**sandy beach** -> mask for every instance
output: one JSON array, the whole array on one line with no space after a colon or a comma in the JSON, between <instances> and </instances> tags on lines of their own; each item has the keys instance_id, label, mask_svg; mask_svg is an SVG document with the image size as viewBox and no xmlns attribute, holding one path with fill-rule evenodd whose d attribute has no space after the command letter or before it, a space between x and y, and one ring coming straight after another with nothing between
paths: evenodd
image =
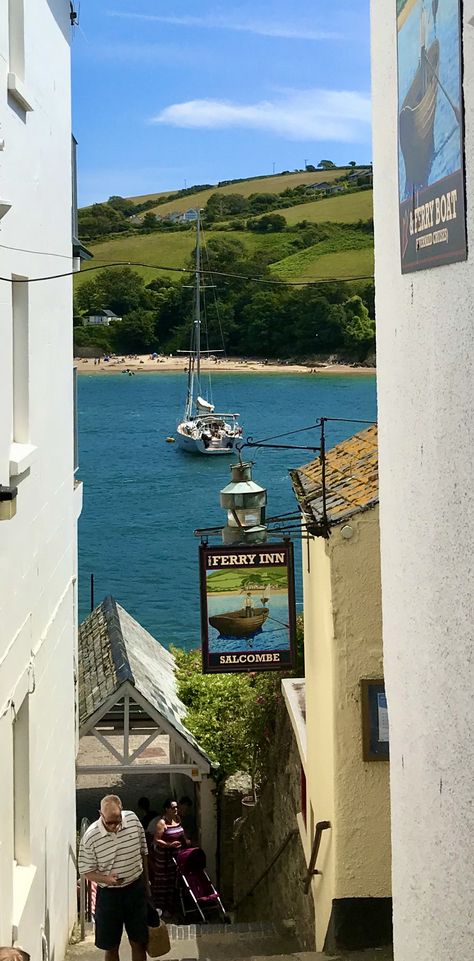
<instances>
[{"instance_id":1,"label":"sandy beach","mask_svg":"<svg viewBox=\"0 0 474 961\"><path fill-rule=\"evenodd\" d=\"M217 372L303 373L310 374L358 374L373 375L376 368L336 363L324 363L316 362L305 364L291 364L287 362L265 361L230 358L216 361L206 359L201 361L201 369ZM186 371L189 358L177 356L159 356L155 358L149 355L131 357L113 356L107 361L102 358L98 364L93 358L75 358L74 363L79 373L98 374L125 372L129 371L135 374L145 372L167 372Z\"/></svg>"}]
</instances>

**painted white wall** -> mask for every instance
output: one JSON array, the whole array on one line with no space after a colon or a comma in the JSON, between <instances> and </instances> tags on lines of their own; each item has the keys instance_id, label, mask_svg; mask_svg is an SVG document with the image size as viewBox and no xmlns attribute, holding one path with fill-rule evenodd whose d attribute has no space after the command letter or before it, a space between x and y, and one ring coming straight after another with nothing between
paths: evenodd
<instances>
[{"instance_id":1,"label":"painted white wall","mask_svg":"<svg viewBox=\"0 0 474 961\"><path fill-rule=\"evenodd\" d=\"M28 337L26 345L18 341L18 377L28 377L16 393L16 416L13 397L12 285L0 281L0 484L18 483L17 512L13 519L0 522L0 822L0 944L9 945L16 939L36 959L41 958L41 930L45 930L51 958L60 961L75 914L75 714L74 675L76 632L76 526L82 488L74 488L73 459L72 326L72 280L67 278L22 288L28 303ZM71 150L69 4L66 0L24 0L24 71L17 77L20 94L32 109L24 111L17 97L7 93L8 76L12 71L8 26L8 7L20 8L22 0L0 3L0 138L5 144L0 156L0 200L8 200L12 206L0 222L0 275L34 277L71 270ZM24 832L23 865L15 865L14 771L24 769L23 813L17 804L17 833ZM20 742L16 760L13 756L15 717L27 704L29 748Z\"/></svg>"},{"instance_id":2,"label":"painted white wall","mask_svg":"<svg viewBox=\"0 0 474 961\"><path fill-rule=\"evenodd\" d=\"M465 961L473 957L474 843L474 717L472 695L474 493L473 486L474 419L473 415L474 295L474 27L466 23L464 39L467 203L470 256L467 262L402 276L399 263L397 168L397 88L395 4L372 0L372 49L375 191L377 345L384 659L390 718L395 959L399 961Z\"/></svg>"}]
</instances>

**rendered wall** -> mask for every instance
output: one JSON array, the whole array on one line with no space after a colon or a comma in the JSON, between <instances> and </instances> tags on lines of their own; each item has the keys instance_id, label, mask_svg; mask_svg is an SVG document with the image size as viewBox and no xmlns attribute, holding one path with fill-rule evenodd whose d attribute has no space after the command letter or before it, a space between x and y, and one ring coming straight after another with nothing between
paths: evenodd
<instances>
[{"instance_id":1,"label":"rendered wall","mask_svg":"<svg viewBox=\"0 0 474 961\"><path fill-rule=\"evenodd\" d=\"M387 762L363 762L360 693L360 678L383 677L381 626L378 509L374 509L350 519L352 538L343 539L340 528L334 528L328 541L318 537L310 545L310 572L304 572L307 739L307 793L314 815L313 821L330 820L332 829L324 833L317 866L323 874L312 882L316 911L316 943L319 950L324 947L334 899L389 898L391 894L389 782ZM303 566L307 567L306 548L303 548Z\"/></svg>"},{"instance_id":2,"label":"rendered wall","mask_svg":"<svg viewBox=\"0 0 474 961\"><path fill-rule=\"evenodd\" d=\"M334 643L330 562L324 539L318 538L307 542L303 547L303 574L306 698L307 752L306 778L307 798L307 850L309 858L317 820L328 820L335 826L336 797L336 771L334 717ZM332 829L323 833L317 868L323 875L314 879L312 887L315 910L316 948L322 951L331 914L336 882L336 832Z\"/></svg>"},{"instance_id":3,"label":"rendered wall","mask_svg":"<svg viewBox=\"0 0 474 961\"><path fill-rule=\"evenodd\" d=\"M13 519L0 522L0 807L0 944L9 945L14 937L37 959L42 957L42 931L48 941L50 957L60 961L75 914L75 837L74 796L75 726L74 673L76 626L75 599L76 547L76 516L80 509L80 487L74 492L73 454L72 327L72 278L28 285L28 343L20 358L28 367L28 416L21 432L13 438L12 339L12 285L0 281L0 484L18 485L17 512ZM35 277L71 270L71 152L69 6L64 0L24 0L25 48L24 93L32 109L25 111L7 91L7 75L11 70L6 2L0 5L0 138L5 142L0 157L0 198L12 204L0 223L0 274L4 277L18 276ZM29 834L29 851L21 867L14 862L14 778L13 735L16 715L27 702L29 715L29 815L24 833ZM16 478L10 467L13 439L22 443L15 453L21 459L29 443L35 448L29 467Z\"/></svg>"},{"instance_id":4,"label":"rendered wall","mask_svg":"<svg viewBox=\"0 0 474 961\"><path fill-rule=\"evenodd\" d=\"M376 290L382 574L385 672L390 716L393 859L394 932L396 961L465 961L473 957L474 935L472 908L474 898L473 849L474 825L473 785L474 757L473 671L472 667L473 607L472 547L474 538L473 449L474 272L471 252L474 241L474 27L465 21L464 36L467 207L470 256L467 262L402 276L400 271L398 225L396 22L394 5L372 0L372 54L375 186Z\"/></svg>"}]
</instances>

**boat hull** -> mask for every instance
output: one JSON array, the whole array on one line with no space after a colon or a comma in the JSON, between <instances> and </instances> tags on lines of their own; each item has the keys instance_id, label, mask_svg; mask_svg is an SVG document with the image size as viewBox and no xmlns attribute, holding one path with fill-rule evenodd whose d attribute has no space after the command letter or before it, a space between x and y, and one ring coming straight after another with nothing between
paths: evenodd
<instances>
[{"instance_id":1,"label":"boat hull","mask_svg":"<svg viewBox=\"0 0 474 961\"><path fill-rule=\"evenodd\" d=\"M176 438L179 449L187 453L194 454L214 456L219 455L229 455L234 453L236 443L239 438L229 440L226 447L216 447L206 446L201 438L193 438L180 432L178 427L176 434Z\"/></svg>"},{"instance_id":2,"label":"boat hull","mask_svg":"<svg viewBox=\"0 0 474 961\"><path fill-rule=\"evenodd\" d=\"M265 608L254 608L252 615L248 616L245 609L225 613L212 616L208 619L211 626L217 630L222 637L237 638L249 637L260 631L269 614L269 609Z\"/></svg>"},{"instance_id":3,"label":"boat hull","mask_svg":"<svg viewBox=\"0 0 474 961\"><path fill-rule=\"evenodd\" d=\"M421 187L427 185L429 175L434 158L434 125L438 94L438 84L431 67L438 75L440 50L439 41L435 40L425 55L429 63L424 66L420 63L414 79L401 108L399 122L400 145L404 159L407 187ZM428 81L423 92L423 74L425 70Z\"/></svg>"},{"instance_id":4,"label":"boat hull","mask_svg":"<svg viewBox=\"0 0 474 961\"><path fill-rule=\"evenodd\" d=\"M238 442L241 441L241 433L235 434L222 433L219 437L214 437L207 434L197 427L193 428L192 422L184 423L178 425L176 433L176 438L179 448L187 453L212 456L221 455L230 455L234 453Z\"/></svg>"}]
</instances>

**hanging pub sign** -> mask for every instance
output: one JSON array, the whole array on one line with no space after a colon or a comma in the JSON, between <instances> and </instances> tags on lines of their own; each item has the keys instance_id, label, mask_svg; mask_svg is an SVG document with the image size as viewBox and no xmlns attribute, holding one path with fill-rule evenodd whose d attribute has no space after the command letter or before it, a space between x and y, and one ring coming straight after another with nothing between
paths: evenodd
<instances>
[{"instance_id":1,"label":"hanging pub sign","mask_svg":"<svg viewBox=\"0 0 474 961\"><path fill-rule=\"evenodd\" d=\"M398 135L400 226L402 274L467 259L465 197L462 73L462 33L461 0L396 0L398 51Z\"/></svg>"},{"instance_id":2,"label":"hanging pub sign","mask_svg":"<svg viewBox=\"0 0 474 961\"><path fill-rule=\"evenodd\" d=\"M253 671L290 670L295 664L295 613L294 590L293 544L287 542L267 544L249 547L200 546L201 619L203 664L203 673L229 673Z\"/></svg>"}]
</instances>

